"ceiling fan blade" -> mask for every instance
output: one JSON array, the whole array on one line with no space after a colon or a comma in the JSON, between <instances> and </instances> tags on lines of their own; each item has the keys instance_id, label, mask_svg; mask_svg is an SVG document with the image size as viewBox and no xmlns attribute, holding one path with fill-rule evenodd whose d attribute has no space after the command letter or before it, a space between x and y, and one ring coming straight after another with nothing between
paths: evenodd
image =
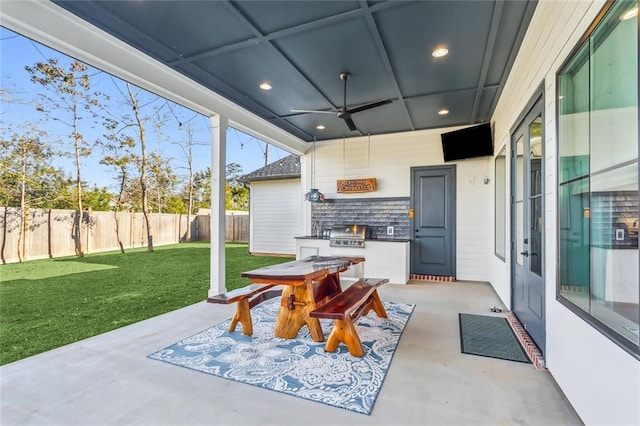
<instances>
[{"instance_id":1,"label":"ceiling fan blade","mask_svg":"<svg viewBox=\"0 0 640 426\"><path fill-rule=\"evenodd\" d=\"M355 124L350 116L346 116L348 117L344 117L343 119L347 125L350 131L356 131L358 130Z\"/></svg>"},{"instance_id":2,"label":"ceiling fan blade","mask_svg":"<svg viewBox=\"0 0 640 426\"><path fill-rule=\"evenodd\" d=\"M383 100L367 104L351 109L348 110L349 113L352 114L385 105L390 103L393 101L390 99L385 99L387 100Z\"/></svg>"},{"instance_id":3,"label":"ceiling fan blade","mask_svg":"<svg viewBox=\"0 0 640 426\"><path fill-rule=\"evenodd\" d=\"M294 109L289 110L294 113L312 113L331 114L336 114L337 112L338 111L334 111L314 110Z\"/></svg>"}]
</instances>

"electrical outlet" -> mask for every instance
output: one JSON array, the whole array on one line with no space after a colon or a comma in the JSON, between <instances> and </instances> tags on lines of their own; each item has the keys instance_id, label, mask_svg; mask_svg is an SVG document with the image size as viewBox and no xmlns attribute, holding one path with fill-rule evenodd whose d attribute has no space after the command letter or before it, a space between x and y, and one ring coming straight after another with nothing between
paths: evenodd
<instances>
[{"instance_id":1,"label":"electrical outlet","mask_svg":"<svg viewBox=\"0 0 640 426\"><path fill-rule=\"evenodd\" d=\"M392 236L394 235L394 227L392 226L387 226L387 235Z\"/></svg>"}]
</instances>

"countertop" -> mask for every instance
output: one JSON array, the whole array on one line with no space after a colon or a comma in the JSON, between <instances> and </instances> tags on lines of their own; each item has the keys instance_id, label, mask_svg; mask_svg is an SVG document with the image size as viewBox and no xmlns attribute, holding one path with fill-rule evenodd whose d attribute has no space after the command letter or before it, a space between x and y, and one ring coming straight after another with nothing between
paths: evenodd
<instances>
[{"instance_id":1,"label":"countertop","mask_svg":"<svg viewBox=\"0 0 640 426\"><path fill-rule=\"evenodd\" d=\"M407 242L411 241L409 239L395 238L370 238L364 241L369 242ZM315 236L296 236L295 239L321 240L329 240L328 238L324 238Z\"/></svg>"}]
</instances>

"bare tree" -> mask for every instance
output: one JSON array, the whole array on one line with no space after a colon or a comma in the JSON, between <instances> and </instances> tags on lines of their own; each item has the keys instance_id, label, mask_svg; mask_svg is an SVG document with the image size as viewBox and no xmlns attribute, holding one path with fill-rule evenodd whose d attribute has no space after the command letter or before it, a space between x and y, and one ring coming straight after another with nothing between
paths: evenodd
<instances>
[{"instance_id":1,"label":"bare tree","mask_svg":"<svg viewBox=\"0 0 640 426\"><path fill-rule=\"evenodd\" d=\"M130 136L121 134L118 128L119 122L114 119L106 118L104 125L108 132L105 136L107 141L103 146L105 156L100 160L100 164L112 167L116 169L116 178L118 185L118 192L113 204L115 234L121 253L125 253L124 245L120 233L120 213L127 202L129 202L129 208L134 206L127 194L127 183L131 174L130 169L136 158L131 149L135 147L135 142Z\"/></svg>"},{"instance_id":2,"label":"bare tree","mask_svg":"<svg viewBox=\"0 0 640 426\"><path fill-rule=\"evenodd\" d=\"M194 146L201 145L207 145L203 143L194 141L194 135L193 125L189 124L186 128L186 140L180 143L174 143L182 150L186 164L186 167L179 167L187 169L187 180L186 191L188 200L187 215L187 229L184 238L185 241L190 241L191 237L191 233L189 231L189 227L191 223L191 216L194 212L194 179L195 179L193 167L193 152Z\"/></svg>"},{"instance_id":3,"label":"bare tree","mask_svg":"<svg viewBox=\"0 0 640 426\"><path fill-rule=\"evenodd\" d=\"M71 129L70 140L71 154L75 160L76 172L77 213L74 236L76 254L81 257L85 255L82 244L83 189L81 159L91 154L92 144L86 141L80 128L80 121L86 118L96 118L99 99L102 95L98 92L92 92L88 70L88 66L78 61L72 61L66 69L58 64L58 59L52 58L44 62L38 62L33 67L25 66L26 71L31 75L31 81L45 88L50 94L41 94L41 98L45 101L46 106L38 105L37 110L46 114L50 118L66 125Z\"/></svg>"},{"instance_id":4,"label":"bare tree","mask_svg":"<svg viewBox=\"0 0 640 426\"><path fill-rule=\"evenodd\" d=\"M154 252L152 227L150 219L150 213L148 203L147 172L147 163L148 161L146 149L145 123L141 116L137 97L131 89L131 85L127 81L126 85L130 103L135 120L135 124L138 135L138 142L140 147L139 166L140 175L139 178L141 193L142 210L145 220L147 236L147 252Z\"/></svg>"},{"instance_id":5,"label":"bare tree","mask_svg":"<svg viewBox=\"0 0 640 426\"><path fill-rule=\"evenodd\" d=\"M165 158L157 152L151 152L148 158L148 193L156 193L156 209L158 213L166 212L167 201L177 186L177 177L173 170L170 158Z\"/></svg>"}]
</instances>

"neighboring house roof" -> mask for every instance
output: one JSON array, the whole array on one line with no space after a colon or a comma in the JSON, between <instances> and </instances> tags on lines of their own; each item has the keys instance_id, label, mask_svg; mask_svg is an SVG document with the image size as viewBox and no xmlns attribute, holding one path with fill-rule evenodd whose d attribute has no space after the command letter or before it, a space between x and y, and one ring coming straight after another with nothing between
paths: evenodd
<instances>
[{"instance_id":1,"label":"neighboring house roof","mask_svg":"<svg viewBox=\"0 0 640 426\"><path fill-rule=\"evenodd\" d=\"M299 178L301 175L300 161L299 156L292 154L245 175L240 178L238 181L245 182L286 179L295 178Z\"/></svg>"}]
</instances>

